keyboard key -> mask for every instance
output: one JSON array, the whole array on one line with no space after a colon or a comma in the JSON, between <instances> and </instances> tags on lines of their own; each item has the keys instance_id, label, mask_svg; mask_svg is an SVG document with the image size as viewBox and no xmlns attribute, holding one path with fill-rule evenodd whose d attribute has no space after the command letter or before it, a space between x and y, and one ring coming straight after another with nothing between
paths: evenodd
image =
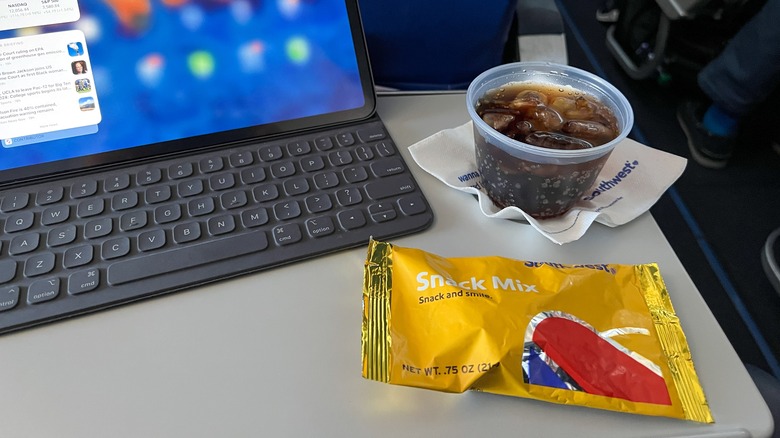
<instances>
[{"instance_id":1,"label":"keyboard key","mask_svg":"<svg viewBox=\"0 0 780 438\"><path fill-rule=\"evenodd\" d=\"M63 199L64 193L63 187L55 187L49 188L39 191L36 197L36 201L38 205L46 205L61 201Z\"/></svg>"},{"instance_id":2,"label":"keyboard key","mask_svg":"<svg viewBox=\"0 0 780 438\"><path fill-rule=\"evenodd\" d=\"M257 202L265 202L277 199L279 196L279 192L276 186L272 184L268 184L266 185L258 186L253 189L253 196Z\"/></svg>"},{"instance_id":3,"label":"keyboard key","mask_svg":"<svg viewBox=\"0 0 780 438\"><path fill-rule=\"evenodd\" d=\"M266 210L262 208L254 208L256 209L247 210L241 213L241 217L242 223L244 227L249 228L256 227L267 224L269 220L268 214Z\"/></svg>"},{"instance_id":4,"label":"keyboard key","mask_svg":"<svg viewBox=\"0 0 780 438\"><path fill-rule=\"evenodd\" d=\"M136 207L138 204L138 195L135 191L130 191L115 195L112 199L111 204L113 211L120 211L125 210Z\"/></svg>"},{"instance_id":5,"label":"keyboard key","mask_svg":"<svg viewBox=\"0 0 780 438\"><path fill-rule=\"evenodd\" d=\"M170 205L164 205L159 207L154 210L154 216L155 222L159 224L163 224L173 222L179 220L181 217L181 207L177 204L172 204Z\"/></svg>"},{"instance_id":6,"label":"keyboard key","mask_svg":"<svg viewBox=\"0 0 780 438\"><path fill-rule=\"evenodd\" d=\"M84 226L84 234L85 238L90 239L94 239L109 235L113 230L113 223L110 217L101 217L103 218L96 219L89 222Z\"/></svg>"},{"instance_id":7,"label":"keyboard key","mask_svg":"<svg viewBox=\"0 0 780 438\"><path fill-rule=\"evenodd\" d=\"M32 283L29 288L27 302L30 304L37 304L55 299L59 295L60 283L59 278L53 278L51 279L39 280Z\"/></svg>"},{"instance_id":8,"label":"keyboard key","mask_svg":"<svg viewBox=\"0 0 780 438\"><path fill-rule=\"evenodd\" d=\"M174 242L180 244L191 242L199 239L201 235L200 226L197 222L189 222L191 223L180 224L174 227L173 234Z\"/></svg>"},{"instance_id":9,"label":"keyboard key","mask_svg":"<svg viewBox=\"0 0 780 438\"><path fill-rule=\"evenodd\" d=\"M80 203L77 208L77 215L82 218L92 217L101 214L104 210L104 200L100 198L86 200Z\"/></svg>"},{"instance_id":10,"label":"keyboard key","mask_svg":"<svg viewBox=\"0 0 780 438\"><path fill-rule=\"evenodd\" d=\"M355 183L364 181L368 179L368 174L365 168L361 166L351 167L345 168L342 172L345 180L349 183Z\"/></svg>"},{"instance_id":11,"label":"keyboard key","mask_svg":"<svg viewBox=\"0 0 780 438\"><path fill-rule=\"evenodd\" d=\"M149 185L159 183L162 179L162 173L160 169L156 168L152 168L150 169L146 169L137 173L136 178L138 184L143 185Z\"/></svg>"},{"instance_id":12,"label":"keyboard key","mask_svg":"<svg viewBox=\"0 0 780 438\"><path fill-rule=\"evenodd\" d=\"M310 236L315 237L321 237L329 235L335 232L335 227L333 222L331 218L326 216L320 216L322 217L313 218L306 220L306 226L307 230Z\"/></svg>"},{"instance_id":13,"label":"keyboard key","mask_svg":"<svg viewBox=\"0 0 780 438\"><path fill-rule=\"evenodd\" d=\"M142 228L147 225L147 215L145 211L136 210L123 214L120 218L120 230L125 231L130 231Z\"/></svg>"},{"instance_id":14,"label":"keyboard key","mask_svg":"<svg viewBox=\"0 0 780 438\"><path fill-rule=\"evenodd\" d=\"M226 173L221 174L213 176L209 179L211 189L217 191L225 190L231 188L235 186L235 179L232 174Z\"/></svg>"},{"instance_id":15,"label":"keyboard key","mask_svg":"<svg viewBox=\"0 0 780 438\"><path fill-rule=\"evenodd\" d=\"M359 160L364 161L368 161L373 159L374 158L374 154L373 150L369 147L365 146L360 146L355 149L356 156L357 156Z\"/></svg>"},{"instance_id":16,"label":"keyboard key","mask_svg":"<svg viewBox=\"0 0 780 438\"><path fill-rule=\"evenodd\" d=\"M343 206L348 206L356 204L362 202L363 198L359 190L353 188L351 189L343 189L336 192L336 197L339 204Z\"/></svg>"},{"instance_id":17,"label":"keyboard key","mask_svg":"<svg viewBox=\"0 0 780 438\"><path fill-rule=\"evenodd\" d=\"M7 213L20 210L28 206L29 200L29 193L10 193L5 196L0 204L0 210Z\"/></svg>"},{"instance_id":18,"label":"keyboard key","mask_svg":"<svg viewBox=\"0 0 780 438\"><path fill-rule=\"evenodd\" d=\"M375 146L379 155L383 157L387 157L395 155L396 151L392 143L385 141L378 143Z\"/></svg>"},{"instance_id":19,"label":"keyboard key","mask_svg":"<svg viewBox=\"0 0 780 438\"><path fill-rule=\"evenodd\" d=\"M152 188L147 189L145 193L145 199L148 204L154 204L161 203L170 199L172 195L170 186L157 186Z\"/></svg>"},{"instance_id":20,"label":"keyboard key","mask_svg":"<svg viewBox=\"0 0 780 438\"><path fill-rule=\"evenodd\" d=\"M17 236L12 239L8 250L10 255L18 255L32 252L38 248L40 241L40 235L37 233L29 233L27 234Z\"/></svg>"},{"instance_id":21,"label":"keyboard key","mask_svg":"<svg viewBox=\"0 0 780 438\"><path fill-rule=\"evenodd\" d=\"M33 225L34 221L34 216L33 212L29 211L15 213L7 217L5 224L5 233L12 233L29 229Z\"/></svg>"},{"instance_id":22,"label":"keyboard key","mask_svg":"<svg viewBox=\"0 0 780 438\"><path fill-rule=\"evenodd\" d=\"M17 268L17 263L12 260L0 260L0 284L6 283L10 281L15 277ZM0 299L2 299L1 295Z\"/></svg>"},{"instance_id":23,"label":"keyboard key","mask_svg":"<svg viewBox=\"0 0 780 438\"><path fill-rule=\"evenodd\" d=\"M412 192L415 190L415 185L410 177L404 175L402 176L393 176L367 183L365 187L366 192L370 198L377 200Z\"/></svg>"},{"instance_id":24,"label":"keyboard key","mask_svg":"<svg viewBox=\"0 0 780 438\"><path fill-rule=\"evenodd\" d=\"M254 161L252 154L248 151L240 151L242 152L237 152L230 155L229 160L231 166L236 167L241 167L249 165L253 163Z\"/></svg>"},{"instance_id":25,"label":"keyboard key","mask_svg":"<svg viewBox=\"0 0 780 438\"><path fill-rule=\"evenodd\" d=\"M71 197L74 199L84 198L96 194L98 186L96 180L90 180L77 183L71 186Z\"/></svg>"},{"instance_id":26,"label":"keyboard key","mask_svg":"<svg viewBox=\"0 0 780 438\"><path fill-rule=\"evenodd\" d=\"M301 215L301 211L300 206L297 201L285 201L274 205L274 211L275 215L278 220L287 220L295 218Z\"/></svg>"},{"instance_id":27,"label":"keyboard key","mask_svg":"<svg viewBox=\"0 0 780 438\"><path fill-rule=\"evenodd\" d=\"M302 239L301 231L299 226L295 224L289 224L285 225L281 225L274 228L272 232L275 241L278 246L287 245L298 242Z\"/></svg>"},{"instance_id":28,"label":"keyboard key","mask_svg":"<svg viewBox=\"0 0 780 438\"><path fill-rule=\"evenodd\" d=\"M58 205L60 206L51 207L46 209L42 212L41 219L41 223L44 225L52 225L64 222L68 220L70 216L70 209L68 205Z\"/></svg>"},{"instance_id":29,"label":"keyboard key","mask_svg":"<svg viewBox=\"0 0 780 438\"><path fill-rule=\"evenodd\" d=\"M311 189L307 180L302 178L295 178L297 179L288 180L283 183L284 190L289 196L294 196L306 193Z\"/></svg>"},{"instance_id":30,"label":"keyboard key","mask_svg":"<svg viewBox=\"0 0 780 438\"><path fill-rule=\"evenodd\" d=\"M0 312L6 311L12 309L18 305L19 299L20 290L18 286L14 286L10 287L4 287L0 288Z\"/></svg>"},{"instance_id":31,"label":"keyboard key","mask_svg":"<svg viewBox=\"0 0 780 438\"><path fill-rule=\"evenodd\" d=\"M169 177L172 179L179 179L188 177L192 175L194 171L191 163L179 163L169 166L168 171Z\"/></svg>"},{"instance_id":32,"label":"keyboard key","mask_svg":"<svg viewBox=\"0 0 780 438\"><path fill-rule=\"evenodd\" d=\"M215 236L230 233L236 229L235 221L232 215L223 215L221 216L215 217L208 220L207 225L208 231L210 235Z\"/></svg>"},{"instance_id":33,"label":"keyboard key","mask_svg":"<svg viewBox=\"0 0 780 438\"><path fill-rule=\"evenodd\" d=\"M188 207L188 211L190 216L194 217L206 215L212 213L215 209L214 199L210 198L201 198L189 201L187 205Z\"/></svg>"},{"instance_id":34,"label":"keyboard key","mask_svg":"<svg viewBox=\"0 0 780 438\"><path fill-rule=\"evenodd\" d=\"M105 241L101 247L101 252L103 260L109 260L125 256L130 252L130 240L126 237L120 237Z\"/></svg>"},{"instance_id":35,"label":"keyboard key","mask_svg":"<svg viewBox=\"0 0 780 438\"><path fill-rule=\"evenodd\" d=\"M92 262L93 260L93 247L90 245L79 245L81 246L72 247L65 251L63 258L63 266L66 268L72 268L82 266Z\"/></svg>"},{"instance_id":36,"label":"keyboard key","mask_svg":"<svg viewBox=\"0 0 780 438\"><path fill-rule=\"evenodd\" d=\"M393 220L397 218L397 213L393 210L384 211L371 214L371 219L378 223L385 222Z\"/></svg>"},{"instance_id":37,"label":"keyboard key","mask_svg":"<svg viewBox=\"0 0 780 438\"><path fill-rule=\"evenodd\" d=\"M403 162L397 158L391 158L373 162L370 166L371 170L374 175L378 177L384 177L396 174L403 173L405 169Z\"/></svg>"},{"instance_id":38,"label":"keyboard key","mask_svg":"<svg viewBox=\"0 0 780 438\"><path fill-rule=\"evenodd\" d=\"M72 295L76 295L94 290L100 285L100 271L94 267L86 270L79 271L72 274L68 277L68 293Z\"/></svg>"},{"instance_id":39,"label":"keyboard key","mask_svg":"<svg viewBox=\"0 0 780 438\"><path fill-rule=\"evenodd\" d=\"M225 209L233 209L242 207L246 205L248 201L245 191L230 191L222 194L220 198L222 207Z\"/></svg>"},{"instance_id":40,"label":"keyboard key","mask_svg":"<svg viewBox=\"0 0 780 438\"><path fill-rule=\"evenodd\" d=\"M279 159L283 157L283 152L279 146L270 146L268 147L264 147L259 150L259 155L262 160L268 162L274 161Z\"/></svg>"},{"instance_id":41,"label":"keyboard key","mask_svg":"<svg viewBox=\"0 0 780 438\"><path fill-rule=\"evenodd\" d=\"M372 126L367 128L361 129L357 131L357 135L361 142L365 143L377 141L385 139L386 135L384 131L381 127Z\"/></svg>"},{"instance_id":42,"label":"keyboard key","mask_svg":"<svg viewBox=\"0 0 780 438\"><path fill-rule=\"evenodd\" d=\"M25 261L24 274L27 277L32 277L42 275L50 272L54 269L55 263L55 254L48 252L43 252L32 256Z\"/></svg>"},{"instance_id":43,"label":"keyboard key","mask_svg":"<svg viewBox=\"0 0 780 438\"><path fill-rule=\"evenodd\" d=\"M253 184L264 181L266 178L266 174L264 168L260 167L255 167L242 170L240 174L241 181L245 184Z\"/></svg>"},{"instance_id":44,"label":"keyboard key","mask_svg":"<svg viewBox=\"0 0 780 438\"><path fill-rule=\"evenodd\" d=\"M388 211L394 211L394 207L393 207L392 203L381 202L373 204L368 207L369 214L375 214L382 213Z\"/></svg>"},{"instance_id":45,"label":"keyboard key","mask_svg":"<svg viewBox=\"0 0 780 438\"><path fill-rule=\"evenodd\" d=\"M222 170L224 168L224 164L221 157L209 157L203 159L199 161L199 167L202 173L210 173Z\"/></svg>"},{"instance_id":46,"label":"keyboard key","mask_svg":"<svg viewBox=\"0 0 780 438\"><path fill-rule=\"evenodd\" d=\"M161 229L152 230L139 234L138 239L138 250L143 252L152 250L160 248L164 246L166 242L166 238L165 231Z\"/></svg>"},{"instance_id":47,"label":"keyboard key","mask_svg":"<svg viewBox=\"0 0 780 438\"><path fill-rule=\"evenodd\" d=\"M196 180L192 180L180 182L177 186L177 191L180 197L189 197L201 194L204 190L203 183L201 180L197 179Z\"/></svg>"},{"instance_id":48,"label":"keyboard key","mask_svg":"<svg viewBox=\"0 0 780 438\"><path fill-rule=\"evenodd\" d=\"M292 162L280 162L278 163L274 163L271 167L271 171L272 175L276 178L282 178L290 176L295 174L295 168Z\"/></svg>"},{"instance_id":49,"label":"keyboard key","mask_svg":"<svg viewBox=\"0 0 780 438\"><path fill-rule=\"evenodd\" d=\"M331 152L328 156L331 164L334 166L341 166L353 163L352 155L348 151L342 150L337 151Z\"/></svg>"},{"instance_id":50,"label":"keyboard key","mask_svg":"<svg viewBox=\"0 0 780 438\"><path fill-rule=\"evenodd\" d=\"M425 212L427 208L421 196L413 195L415 196L409 196L399 199L398 203L403 213L408 216L416 215Z\"/></svg>"},{"instance_id":51,"label":"keyboard key","mask_svg":"<svg viewBox=\"0 0 780 438\"><path fill-rule=\"evenodd\" d=\"M47 241L48 246L55 247L68 244L74 241L77 236L77 229L75 225L72 224L52 229L48 232Z\"/></svg>"},{"instance_id":52,"label":"keyboard key","mask_svg":"<svg viewBox=\"0 0 780 438\"><path fill-rule=\"evenodd\" d=\"M114 192L128 188L130 184L130 180L129 175L125 174L121 174L119 175L115 175L110 177L105 180L105 190L109 192Z\"/></svg>"},{"instance_id":53,"label":"keyboard key","mask_svg":"<svg viewBox=\"0 0 780 438\"><path fill-rule=\"evenodd\" d=\"M366 225L366 219L362 211L358 210L349 210L340 212L337 216L340 224L344 229L349 230L360 228Z\"/></svg>"},{"instance_id":54,"label":"keyboard key","mask_svg":"<svg viewBox=\"0 0 780 438\"><path fill-rule=\"evenodd\" d=\"M334 172L324 172L314 176L315 186L321 190L323 190L338 186L339 184L339 180L337 176Z\"/></svg>"},{"instance_id":55,"label":"keyboard key","mask_svg":"<svg viewBox=\"0 0 780 438\"><path fill-rule=\"evenodd\" d=\"M336 140L339 145L343 147L352 145L355 143L355 139L353 135L349 132L344 132L346 133L340 133L335 136Z\"/></svg>"},{"instance_id":56,"label":"keyboard key","mask_svg":"<svg viewBox=\"0 0 780 438\"><path fill-rule=\"evenodd\" d=\"M321 170L325 167L325 163L321 156L315 156L308 158L302 159L300 162L301 168L306 172L312 172L316 171Z\"/></svg>"},{"instance_id":57,"label":"keyboard key","mask_svg":"<svg viewBox=\"0 0 780 438\"><path fill-rule=\"evenodd\" d=\"M318 195L313 195L306 198L305 203L307 208L309 212L313 213L317 213L326 211L331 209L333 206L329 196L326 194L320 194Z\"/></svg>"},{"instance_id":58,"label":"keyboard key","mask_svg":"<svg viewBox=\"0 0 780 438\"><path fill-rule=\"evenodd\" d=\"M334 146L332 139L329 137L319 137L315 139L315 146L318 150L322 151L326 151L332 149Z\"/></svg>"},{"instance_id":59,"label":"keyboard key","mask_svg":"<svg viewBox=\"0 0 780 438\"><path fill-rule=\"evenodd\" d=\"M307 141L303 140L304 141L298 141L292 142L287 144L288 153L293 156L299 156L307 154L311 152L311 147Z\"/></svg>"},{"instance_id":60,"label":"keyboard key","mask_svg":"<svg viewBox=\"0 0 780 438\"><path fill-rule=\"evenodd\" d=\"M193 245L166 251L147 254L145 257L123 260L110 265L107 270L107 279L109 284L118 285L188 268L192 268L244 255L262 251L268 248L268 242L264 232L257 231L204 242Z\"/></svg>"}]
</instances>

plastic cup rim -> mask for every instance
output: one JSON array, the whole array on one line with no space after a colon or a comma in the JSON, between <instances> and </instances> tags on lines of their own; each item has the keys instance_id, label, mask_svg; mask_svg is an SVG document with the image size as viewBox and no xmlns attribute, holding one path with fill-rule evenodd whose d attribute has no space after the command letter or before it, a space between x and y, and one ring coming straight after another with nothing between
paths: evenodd
<instances>
[{"instance_id":1,"label":"plastic cup rim","mask_svg":"<svg viewBox=\"0 0 780 438\"><path fill-rule=\"evenodd\" d=\"M504 143L513 149L551 158L567 158L571 159L593 157L593 159L601 156L612 149L621 141L625 139L633 126L633 111L627 99L614 85L590 72L574 67L550 62L532 61L530 62L519 62L499 65L483 72L472 81L467 90L467 109L472 121L478 125L479 130L500 143ZM621 131L617 137L611 141L602 145L586 149L564 150L540 147L509 138L492 128L477 115L474 105L480 96L474 96L475 90L487 82L487 78L502 70L507 70L507 74L497 76L489 81L496 81L496 86L500 86L500 78L510 76L509 72L514 70L521 74L523 69L537 69L541 67L546 70L538 73L566 75L566 70L571 71L585 77L590 85L596 89L602 88L608 90L604 94L608 96L611 94L624 101L625 126L621 126ZM521 82L525 80L511 80L502 83ZM612 109L620 112L619 108ZM600 100L601 96L594 96Z\"/></svg>"}]
</instances>

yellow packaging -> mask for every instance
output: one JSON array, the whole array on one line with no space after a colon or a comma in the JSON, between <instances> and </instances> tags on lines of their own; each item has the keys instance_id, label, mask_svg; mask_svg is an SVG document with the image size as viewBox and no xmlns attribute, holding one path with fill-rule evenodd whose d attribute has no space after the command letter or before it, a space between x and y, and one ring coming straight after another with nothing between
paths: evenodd
<instances>
[{"instance_id":1,"label":"yellow packaging","mask_svg":"<svg viewBox=\"0 0 780 438\"><path fill-rule=\"evenodd\" d=\"M521 261L498 257L445 258L417 249L406 248L371 240L364 271L362 339L363 377L382 382L450 392L473 390L618 411L708 422L714 422L690 356L689 347L656 264L629 265L567 265Z\"/></svg>"}]
</instances>

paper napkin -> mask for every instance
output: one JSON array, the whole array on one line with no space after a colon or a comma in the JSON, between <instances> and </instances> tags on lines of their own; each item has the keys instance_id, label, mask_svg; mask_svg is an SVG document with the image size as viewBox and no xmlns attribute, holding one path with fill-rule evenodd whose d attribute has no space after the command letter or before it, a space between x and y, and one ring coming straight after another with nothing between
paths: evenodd
<instances>
[{"instance_id":1,"label":"paper napkin","mask_svg":"<svg viewBox=\"0 0 780 438\"><path fill-rule=\"evenodd\" d=\"M648 210L681 175L687 163L685 158L654 149L630 139L625 139L616 146L591 189L587 190L571 210L562 216L546 219L536 219L516 207L498 208L481 188L481 181L476 164L472 121L458 127L441 131L411 146L410 153L420 167L454 189L477 195L479 208L486 216L499 219L523 219L549 239L559 244L571 242L581 238L594 221L612 227L627 223Z\"/></svg>"}]
</instances>

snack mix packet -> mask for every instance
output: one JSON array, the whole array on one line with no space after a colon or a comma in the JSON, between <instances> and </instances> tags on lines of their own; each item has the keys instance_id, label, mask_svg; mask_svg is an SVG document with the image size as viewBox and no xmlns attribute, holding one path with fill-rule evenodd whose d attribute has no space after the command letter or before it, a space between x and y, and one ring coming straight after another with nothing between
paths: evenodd
<instances>
[{"instance_id":1,"label":"snack mix packet","mask_svg":"<svg viewBox=\"0 0 780 438\"><path fill-rule=\"evenodd\" d=\"M626 265L568 265L522 261L499 257L444 258L424 251L371 240L364 269L362 337L363 377L382 382L449 392L479 391L624 412L671 417L709 423L714 422L694 368L687 342L656 264Z\"/></svg>"}]
</instances>

